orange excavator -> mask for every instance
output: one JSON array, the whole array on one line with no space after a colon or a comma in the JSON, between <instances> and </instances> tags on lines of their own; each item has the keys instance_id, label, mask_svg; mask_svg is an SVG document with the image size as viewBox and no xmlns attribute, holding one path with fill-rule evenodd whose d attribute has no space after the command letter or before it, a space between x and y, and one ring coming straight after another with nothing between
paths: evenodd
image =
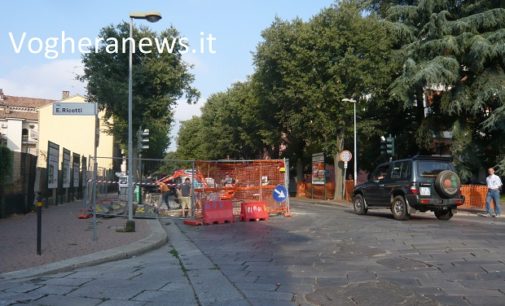
<instances>
[{"instance_id":1,"label":"orange excavator","mask_svg":"<svg viewBox=\"0 0 505 306\"><path fill-rule=\"evenodd\" d=\"M197 192L220 192L220 200L229 200L233 199L236 189L234 185L232 186L228 185L224 187L220 188L217 187L213 178L205 178L201 173L196 170L188 169L182 169L178 170L175 170L171 175L161 178L156 181L158 183L162 182L171 187L175 187L183 183L187 177L193 182L194 190Z\"/></svg>"},{"instance_id":2,"label":"orange excavator","mask_svg":"<svg viewBox=\"0 0 505 306\"><path fill-rule=\"evenodd\" d=\"M194 171L190 169L181 169L179 170L175 170L171 175L161 178L156 181L158 183L162 182L170 186L176 186L183 183L186 178L188 178L192 181L195 180L194 185L195 188L207 188L208 186L204 178L198 171Z\"/></svg>"}]
</instances>

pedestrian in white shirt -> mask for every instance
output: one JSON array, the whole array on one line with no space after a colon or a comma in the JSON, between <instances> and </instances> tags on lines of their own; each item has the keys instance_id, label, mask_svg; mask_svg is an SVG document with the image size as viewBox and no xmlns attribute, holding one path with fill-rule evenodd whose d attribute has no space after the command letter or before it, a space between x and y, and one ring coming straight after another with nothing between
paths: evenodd
<instances>
[{"instance_id":1,"label":"pedestrian in white shirt","mask_svg":"<svg viewBox=\"0 0 505 306\"><path fill-rule=\"evenodd\" d=\"M486 211L487 215L495 217L499 217L501 213L500 204L500 190L503 184L499 176L495 175L494 172L495 172L494 168L489 168L488 171L489 175L486 179L486 182L488 190L486 198ZM492 209L491 211L490 203L492 199L494 203L494 213Z\"/></svg>"}]
</instances>

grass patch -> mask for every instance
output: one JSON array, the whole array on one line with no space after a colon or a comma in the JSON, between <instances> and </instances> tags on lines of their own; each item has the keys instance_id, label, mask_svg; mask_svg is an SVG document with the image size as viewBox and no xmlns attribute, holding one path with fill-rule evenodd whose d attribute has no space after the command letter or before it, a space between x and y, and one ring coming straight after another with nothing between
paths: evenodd
<instances>
[{"instance_id":1,"label":"grass patch","mask_svg":"<svg viewBox=\"0 0 505 306\"><path fill-rule=\"evenodd\" d=\"M210 270L220 270L219 266L216 264L213 265L215 266L208 269Z\"/></svg>"},{"instance_id":2,"label":"grass patch","mask_svg":"<svg viewBox=\"0 0 505 306\"><path fill-rule=\"evenodd\" d=\"M181 270L182 270L184 275L187 276L187 273L189 270L185 268L185 267L181 262Z\"/></svg>"},{"instance_id":3,"label":"grass patch","mask_svg":"<svg viewBox=\"0 0 505 306\"><path fill-rule=\"evenodd\" d=\"M173 256L178 260L184 275L187 276L188 269L185 267L180 258L179 255L178 251L174 248L172 249L171 249L169 253Z\"/></svg>"},{"instance_id":4,"label":"grass patch","mask_svg":"<svg viewBox=\"0 0 505 306\"><path fill-rule=\"evenodd\" d=\"M179 255L176 249L172 249L170 252L171 255L177 258L179 258Z\"/></svg>"}]
</instances>

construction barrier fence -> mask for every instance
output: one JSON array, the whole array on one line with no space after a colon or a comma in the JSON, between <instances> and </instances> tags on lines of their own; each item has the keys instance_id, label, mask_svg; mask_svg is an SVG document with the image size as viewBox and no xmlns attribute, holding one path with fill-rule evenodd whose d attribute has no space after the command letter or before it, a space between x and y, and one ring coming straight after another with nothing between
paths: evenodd
<instances>
[{"instance_id":1,"label":"construction barrier fence","mask_svg":"<svg viewBox=\"0 0 505 306\"><path fill-rule=\"evenodd\" d=\"M132 185L132 202L133 218L152 218L189 215L202 221L205 204L219 203L223 207L223 201L230 203L234 220L238 220L243 212L243 203L252 203L259 202L264 203L264 209L268 214L286 214L289 210L289 194L285 194L285 201L281 203L276 202L273 198L274 189L281 184L288 190L289 174L289 162L285 160L224 160L214 161L147 159L138 158L133 160ZM107 171L98 176L96 182L92 178L88 180L88 200L86 205L91 208L96 205L96 212L98 216L109 217L120 216L125 218L128 214L128 178L126 173L127 163L126 158L121 158L117 164L121 164L119 171ZM187 178L191 183L191 195L189 208L182 210L183 199L181 188ZM263 206L254 204L250 209L257 210L262 210ZM93 205L93 189L96 185L96 204ZM111 158L98 157L102 159L111 159L110 164L114 164Z\"/></svg>"},{"instance_id":2,"label":"construction barrier fence","mask_svg":"<svg viewBox=\"0 0 505 306\"><path fill-rule=\"evenodd\" d=\"M327 182L323 185L314 185L310 183L302 182L297 183L297 197L304 197L309 199L330 200L334 199L335 187L335 182ZM347 201L352 201L352 194L354 187L354 180L346 180L345 182L344 199Z\"/></svg>"},{"instance_id":3,"label":"construction barrier fence","mask_svg":"<svg viewBox=\"0 0 505 306\"><path fill-rule=\"evenodd\" d=\"M234 205L234 215L239 217L241 209L241 203L253 201L261 201L266 203L268 213L285 213L287 210L287 202L280 203L275 202L272 195L274 190L277 185L282 185L287 187L286 171L285 160L251 160L249 161L197 161L195 165L197 173L204 176L207 183L205 186L195 188L195 193L197 201L197 207L201 207L202 203L208 200L231 200Z\"/></svg>"},{"instance_id":4,"label":"construction barrier fence","mask_svg":"<svg viewBox=\"0 0 505 306\"><path fill-rule=\"evenodd\" d=\"M484 185L461 185L461 192L465 199L465 203L457 208L462 209L481 211L485 211L485 203L487 192L487 187ZM299 182L297 185L297 197L301 197L311 199L318 199L325 200L332 199L335 188L333 183L327 183L325 186L321 185L313 185L309 183ZM352 202L352 194L354 186L354 181L350 180L346 180L345 185L345 201Z\"/></svg>"},{"instance_id":5,"label":"construction barrier fence","mask_svg":"<svg viewBox=\"0 0 505 306\"><path fill-rule=\"evenodd\" d=\"M487 186L483 185L461 185L461 194L465 197L465 201L463 205L458 208L462 209L485 211L485 203L487 192Z\"/></svg>"}]
</instances>

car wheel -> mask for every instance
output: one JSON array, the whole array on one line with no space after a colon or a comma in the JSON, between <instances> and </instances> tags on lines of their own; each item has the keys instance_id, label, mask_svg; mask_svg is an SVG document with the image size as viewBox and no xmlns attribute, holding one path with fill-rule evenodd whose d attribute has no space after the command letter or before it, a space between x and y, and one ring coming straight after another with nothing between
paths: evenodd
<instances>
[{"instance_id":1,"label":"car wheel","mask_svg":"<svg viewBox=\"0 0 505 306\"><path fill-rule=\"evenodd\" d=\"M368 209L366 207L365 201L361 195L357 195L354 197L353 204L354 210L356 214L361 215L362 215L366 214Z\"/></svg>"},{"instance_id":2,"label":"car wheel","mask_svg":"<svg viewBox=\"0 0 505 306\"><path fill-rule=\"evenodd\" d=\"M452 208L447 210L437 210L434 212L437 219L446 221L451 219L453 216Z\"/></svg>"},{"instance_id":3,"label":"car wheel","mask_svg":"<svg viewBox=\"0 0 505 306\"><path fill-rule=\"evenodd\" d=\"M409 219L410 216L407 209L407 204L403 196L395 196L393 200L391 207L391 210L395 219L400 220L405 220Z\"/></svg>"}]
</instances>

